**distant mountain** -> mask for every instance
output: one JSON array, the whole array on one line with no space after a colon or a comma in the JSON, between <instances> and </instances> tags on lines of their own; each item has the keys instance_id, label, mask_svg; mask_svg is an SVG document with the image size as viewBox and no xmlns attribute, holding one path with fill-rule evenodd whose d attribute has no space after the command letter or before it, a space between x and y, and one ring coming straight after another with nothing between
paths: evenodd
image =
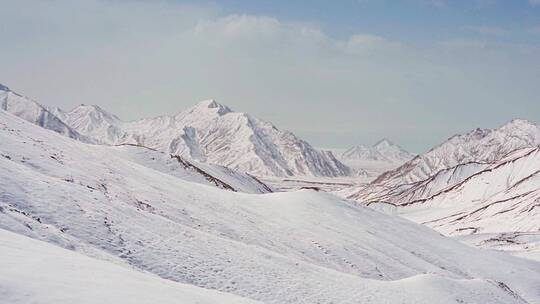
<instances>
[{"instance_id":1,"label":"distant mountain","mask_svg":"<svg viewBox=\"0 0 540 304\"><path fill-rule=\"evenodd\" d=\"M39 127L0 109L0 302L7 303L242 303L242 297L270 304L323 303L397 303L411 304L446 303L486 303L511 304L538 303L540 299L540 263L500 253L476 249L441 235L428 228L342 200L334 195L311 190L265 195L248 195L195 183L184 178L192 173L169 170L179 163L164 153L159 154L145 148L126 146L115 147L85 144ZM163 157L173 163L163 163ZM83 255L101 260L91 260Z\"/></svg>"},{"instance_id":2,"label":"distant mountain","mask_svg":"<svg viewBox=\"0 0 540 304\"><path fill-rule=\"evenodd\" d=\"M373 182L374 184L395 185L411 183L427 179L442 170L470 162L489 163L500 159L509 153L518 149L540 145L540 126L525 120L515 119L497 129L476 129L465 134L461 135L456 135L425 153L418 156L394 170L387 172L379 177Z\"/></svg>"},{"instance_id":3,"label":"distant mountain","mask_svg":"<svg viewBox=\"0 0 540 304\"><path fill-rule=\"evenodd\" d=\"M495 130L477 129L463 135L457 135L425 153L416 157L399 168L386 172L369 184L353 190L348 190L342 193L349 198L374 206L379 203L388 204L397 208L396 212L416 221L430 226L449 235L498 233L516 235L523 233L537 233L540 229L540 213L538 209L540 198L540 151L540 126L524 120L514 120ZM538 242L538 252L540 256L540 234L535 238L529 236L527 241L523 241L524 246L532 250L531 241ZM488 235L487 239L498 238L493 235Z\"/></svg>"},{"instance_id":4,"label":"distant mountain","mask_svg":"<svg viewBox=\"0 0 540 304\"><path fill-rule=\"evenodd\" d=\"M380 200L396 204L406 204L412 201L423 199L454 183L460 182L477 172L482 170L499 161L512 152L520 149L540 146L540 126L525 120L515 119L495 130L485 129L476 129L462 135L456 135L425 153L417 156L396 169L386 172L370 183L367 187L363 187L349 197L363 201L371 201Z\"/></svg>"},{"instance_id":5,"label":"distant mountain","mask_svg":"<svg viewBox=\"0 0 540 304\"><path fill-rule=\"evenodd\" d=\"M336 149L332 150L337 156L339 160L348 166L360 172L367 172L363 176L369 180L371 180L375 178L382 173L400 166L414 157L414 155L408 152L399 146L387 139L383 139L372 146L358 145L345 150Z\"/></svg>"},{"instance_id":6,"label":"distant mountain","mask_svg":"<svg viewBox=\"0 0 540 304\"><path fill-rule=\"evenodd\" d=\"M25 120L40 126L77 140L89 141L67 125L53 113L35 101L12 91L6 86L0 84L0 109L6 111L22 118Z\"/></svg>"},{"instance_id":7,"label":"distant mountain","mask_svg":"<svg viewBox=\"0 0 540 304\"><path fill-rule=\"evenodd\" d=\"M382 139L371 147L360 145L350 148L341 154L340 158L344 160L361 161L380 161L384 162L401 164L413 158L415 156L387 139Z\"/></svg>"},{"instance_id":8,"label":"distant mountain","mask_svg":"<svg viewBox=\"0 0 540 304\"><path fill-rule=\"evenodd\" d=\"M191 108L172 116L165 116L128 122L121 121L118 117L97 106L89 105L81 105L67 112L57 108L45 108L36 102L12 92L2 85L3 90L0 96L3 109L29 121L73 138L109 145L130 144L140 145L199 161L222 166L260 176L315 176L328 177L351 176L355 172L335 158L331 152L315 150L310 144L287 131L281 131L270 123L253 117L245 113L237 112L213 100L202 101Z\"/></svg>"},{"instance_id":9,"label":"distant mountain","mask_svg":"<svg viewBox=\"0 0 540 304\"><path fill-rule=\"evenodd\" d=\"M483 168L473 163L463 166L474 166L469 172L478 171L464 179L460 178L425 198L410 201L404 205L409 206L403 210L407 215L438 229L450 235L470 234L475 233L534 232L540 233L540 147L518 149L498 161ZM432 183L437 184L434 179Z\"/></svg>"},{"instance_id":10,"label":"distant mountain","mask_svg":"<svg viewBox=\"0 0 540 304\"><path fill-rule=\"evenodd\" d=\"M1 109L17 116L29 122L71 138L87 143L101 143L105 142L97 134L102 133L113 139L115 135L122 134L115 125L121 123L117 117L106 112L99 107L82 105L67 113L58 108L52 107L47 108L28 98L13 92L5 86L0 85L0 99ZM189 160L179 156L171 157L168 153L159 151L135 144L119 144L111 153L118 154L122 157L139 164L193 182L210 185L235 192L256 193L263 193L274 192L271 188L253 176L218 165L201 163L194 160ZM74 127L97 137L94 139L75 131ZM68 122L73 128L67 125Z\"/></svg>"}]
</instances>

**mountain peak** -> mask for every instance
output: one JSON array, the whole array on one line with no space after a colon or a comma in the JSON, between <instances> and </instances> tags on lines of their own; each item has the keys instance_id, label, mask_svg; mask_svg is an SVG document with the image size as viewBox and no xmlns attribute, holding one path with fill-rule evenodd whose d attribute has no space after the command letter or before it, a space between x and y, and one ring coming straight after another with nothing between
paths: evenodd
<instances>
[{"instance_id":1,"label":"mountain peak","mask_svg":"<svg viewBox=\"0 0 540 304\"><path fill-rule=\"evenodd\" d=\"M374 143L374 147L383 147L392 146L396 146L393 142L386 138L383 138L380 140L375 144Z\"/></svg>"},{"instance_id":2,"label":"mountain peak","mask_svg":"<svg viewBox=\"0 0 540 304\"><path fill-rule=\"evenodd\" d=\"M95 122L102 120L104 120L110 123L121 121L117 116L106 111L97 105L91 105L81 104L70 111L69 114L72 117L76 117L79 119L85 117L89 118Z\"/></svg>"},{"instance_id":3,"label":"mountain peak","mask_svg":"<svg viewBox=\"0 0 540 304\"><path fill-rule=\"evenodd\" d=\"M401 163L411 159L413 155L391 141L387 138L383 138L371 147L367 147L363 145L358 145L351 148L345 151L341 156L342 158L347 159L363 160L376 161L384 161L394 163Z\"/></svg>"},{"instance_id":4,"label":"mountain peak","mask_svg":"<svg viewBox=\"0 0 540 304\"><path fill-rule=\"evenodd\" d=\"M196 104L194 108L203 110L210 109L220 115L223 115L232 111L230 108L225 105L219 103L215 100L214 99L211 99L207 100L203 100Z\"/></svg>"},{"instance_id":5,"label":"mountain peak","mask_svg":"<svg viewBox=\"0 0 540 304\"><path fill-rule=\"evenodd\" d=\"M10 89L6 86L2 84L0 84L0 91L10 91Z\"/></svg>"},{"instance_id":6,"label":"mountain peak","mask_svg":"<svg viewBox=\"0 0 540 304\"><path fill-rule=\"evenodd\" d=\"M500 129L514 129L516 128L520 129L533 127L537 127L539 126L529 120L523 119L514 119L509 122L503 125Z\"/></svg>"}]
</instances>

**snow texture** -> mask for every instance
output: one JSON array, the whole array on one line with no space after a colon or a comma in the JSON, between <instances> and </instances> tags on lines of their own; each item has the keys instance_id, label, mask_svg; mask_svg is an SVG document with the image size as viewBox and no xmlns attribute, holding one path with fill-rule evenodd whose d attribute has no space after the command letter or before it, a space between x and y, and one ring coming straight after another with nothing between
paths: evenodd
<instances>
[{"instance_id":1,"label":"snow texture","mask_svg":"<svg viewBox=\"0 0 540 304\"><path fill-rule=\"evenodd\" d=\"M439 303L540 303L540 263L500 253L475 249L405 219L384 214L325 193L307 190L287 193L254 194L238 193L192 182L178 175L166 173L162 167L145 165L124 148L85 144L40 127L0 110L0 228L47 242L105 261L146 271L165 279L223 292L268 303L433 303L434 299ZM35 269L35 277L40 275L37 266L26 266L25 271L15 276L13 268L0 267L2 293L14 297L37 294L47 297L25 274ZM8 247L2 254L3 266L36 259L27 255L5 254L19 246L11 235L0 232ZM79 295L89 302L100 302L89 299L85 280L75 277L70 281L74 289L65 290L67 295ZM62 277L67 264L58 262L62 267L45 267L47 278ZM102 266L91 278L100 281L109 272L120 273L118 268ZM186 291L186 298L192 291L176 285L158 295L165 297ZM149 294L165 285L155 281L148 290ZM30 244L39 252L42 245ZM137 287L136 293L144 293L145 289ZM63 254L52 252L59 260ZM124 284L134 284L135 277ZM17 285L28 280L28 286Z\"/></svg>"},{"instance_id":2,"label":"snow texture","mask_svg":"<svg viewBox=\"0 0 540 304\"><path fill-rule=\"evenodd\" d=\"M368 185L345 190L337 193L376 208L399 214L420 223L425 224L447 235L459 236L476 234L475 236L460 238L480 247L509 250L519 255L537 256L539 251L540 213L540 147L540 127L524 120L514 120L496 130L476 129L464 135L455 136L424 154L417 157L397 169L383 174Z\"/></svg>"}]
</instances>

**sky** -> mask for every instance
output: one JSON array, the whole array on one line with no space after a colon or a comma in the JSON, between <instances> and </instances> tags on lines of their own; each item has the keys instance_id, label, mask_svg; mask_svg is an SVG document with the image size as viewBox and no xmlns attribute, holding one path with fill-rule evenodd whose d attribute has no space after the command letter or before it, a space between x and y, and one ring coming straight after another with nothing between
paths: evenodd
<instances>
[{"instance_id":1,"label":"sky","mask_svg":"<svg viewBox=\"0 0 540 304\"><path fill-rule=\"evenodd\" d=\"M126 120L176 113L202 100L213 99L232 108L272 122L280 129L290 130L317 147L344 148L359 144L373 144L381 138L388 138L413 152L420 153L454 135L477 127L494 128L514 118L523 118L540 123L540 0L291 0L287 1L253 0L193 1L167 0L0 0L2 15L0 19L0 83L44 104L70 109L79 104L96 104Z\"/></svg>"}]
</instances>

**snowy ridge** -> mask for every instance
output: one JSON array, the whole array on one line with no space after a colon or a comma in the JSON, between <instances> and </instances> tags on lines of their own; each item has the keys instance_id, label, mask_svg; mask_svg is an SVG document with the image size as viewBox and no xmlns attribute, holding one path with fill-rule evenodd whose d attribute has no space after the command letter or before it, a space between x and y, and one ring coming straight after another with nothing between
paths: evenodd
<instances>
[{"instance_id":1,"label":"snowy ridge","mask_svg":"<svg viewBox=\"0 0 540 304\"><path fill-rule=\"evenodd\" d=\"M527 121L516 119L495 130L481 129L476 129L466 134L453 136L448 140L425 153L417 156L396 169L383 173L368 185L356 190L349 190L348 197L352 199L363 201L384 201L396 204L405 204L412 201L426 198L444 188L460 181L498 161L514 151L524 148L540 146L540 127Z\"/></svg>"},{"instance_id":2,"label":"snowy ridge","mask_svg":"<svg viewBox=\"0 0 540 304\"><path fill-rule=\"evenodd\" d=\"M0 109L6 111L22 118L32 123L51 130L74 139L89 142L89 140L65 124L62 120L38 103L28 98L11 91L8 87L0 84Z\"/></svg>"},{"instance_id":3,"label":"snowy ridge","mask_svg":"<svg viewBox=\"0 0 540 304\"><path fill-rule=\"evenodd\" d=\"M524 120L514 120L496 130L476 129L464 135L456 136L426 153L417 157L396 170L385 173L371 183L358 189L342 191L341 195L369 205L375 208L391 209L393 213L400 214L417 222L425 224L447 235L456 236L476 234L485 236L485 239L479 236L462 238L469 240L477 246L504 249L503 240L491 246L496 240L505 239L507 249L515 248L518 242L499 235L511 235L521 239L518 253L537 255L540 251L540 213L537 209L540 199L540 159L539 155L540 127ZM438 167L459 163L435 172L430 172ZM523 233L529 237L520 237Z\"/></svg>"},{"instance_id":4,"label":"snowy ridge","mask_svg":"<svg viewBox=\"0 0 540 304\"><path fill-rule=\"evenodd\" d=\"M260 195L237 193L186 181L173 175L142 165L114 152L124 148L84 144L31 124L4 111L0 112L0 228L58 245L82 253L93 252L92 256L147 271L170 280L225 292L267 303L432 303L434 298L440 303L540 303L540 264L500 253L477 250L445 237L425 227L341 200L329 194L306 190L290 193L275 193ZM1 282L10 280L9 273L0 268ZM9 255L4 263L17 263L16 256ZM0 232L0 238L12 242L13 237Z\"/></svg>"},{"instance_id":5,"label":"snowy ridge","mask_svg":"<svg viewBox=\"0 0 540 304\"><path fill-rule=\"evenodd\" d=\"M331 177L352 175L352 170L336 159L331 153L318 151L309 144L288 131L281 131L268 122L253 117L245 113L234 112L226 106L220 104L213 100L207 100L199 103L193 107L174 116L166 116L129 122L125 122L95 106L81 106L63 114L68 125L82 134L106 144L115 145L128 143L141 145L200 161L223 166L239 171L261 176L326 176Z\"/></svg>"},{"instance_id":6,"label":"snowy ridge","mask_svg":"<svg viewBox=\"0 0 540 304\"><path fill-rule=\"evenodd\" d=\"M373 183L388 185L396 185L405 184L427 179L438 171L469 162L476 162L489 163L500 159L509 153L518 149L540 145L540 126L525 120L515 119L497 129L492 130L488 129L476 129L468 133L461 135L456 135L425 153L418 156L396 169L385 173L376 179Z\"/></svg>"},{"instance_id":7,"label":"snowy ridge","mask_svg":"<svg viewBox=\"0 0 540 304\"><path fill-rule=\"evenodd\" d=\"M273 189L255 177L235 171L225 167L197 162L192 160L188 160L176 155L172 155L145 147L141 146L127 144L116 146L111 150L111 153L116 153L118 156L149 168L155 170L186 180L202 184L214 186L218 188L236 192L253 193L266 193L273 192Z\"/></svg>"},{"instance_id":8,"label":"snowy ridge","mask_svg":"<svg viewBox=\"0 0 540 304\"><path fill-rule=\"evenodd\" d=\"M358 176L362 176L366 180L370 181L374 179L382 173L396 168L408 161L412 159L414 155L408 152L399 146L387 139L382 139L373 146L357 145L346 150L338 149L332 149L332 150L340 161L350 167L362 173Z\"/></svg>"},{"instance_id":9,"label":"snowy ridge","mask_svg":"<svg viewBox=\"0 0 540 304\"><path fill-rule=\"evenodd\" d=\"M0 100L4 99L2 108L29 121L74 138L81 138L80 134L96 143L112 145L131 144L146 146L165 152L199 161L224 166L238 171L260 176L313 176L336 177L353 175L354 171L336 159L331 152L316 150L307 142L297 137L291 132L279 130L270 123L253 117L245 113L235 112L226 106L218 103L214 100L203 101L189 109L172 116L165 116L128 122L124 122L114 115L97 106L81 105L68 112L52 107L48 110L35 102L18 96L10 91L1 91Z\"/></svg>"},{"instance_id":10,"label":"snowy ridge","mask_svg":"<svg viewBox=\"0 0 540 304\"><path fill-rule=\"evenodd\" d=\"M410 160L415 156L387 139L382 139L371 147L360 145L350 148L341 154L340 158L344 160L359 161L378 161L392 163L401 164Z\"/></svg>"},{"instance_id":11,"label":"snowy ridge","mask_svg":"<svg viewBox=\"0 0 540 304\"><path fill-rule=\"evenodd\" d=\"M540 232L540 147L523 149L516 151L499 162L475 173L463 180L425 199L412 201L405 205L411 206L406 211L411 218L417 210L430 209L429 219L425 218L421 220L449 234L491 233L516 232ZM438 209L444 209L443 215Z\"/></svg>"},{"instance_id":12,"label":"snowy ridge","mask_svg":"<svg viewBox=\"0 0 540 304\"><path fill-rule=\"evenodd\" d=\"M94 105L81 105L64 114L64 112L60 109L56 107L55 111L60 118L68 125L79 132L79 133L89 135L100 134L106 138L104 139L98 136L92 137L98 142L108 143L113 141L118 141L119 139L114 137L121 133L121 132L118 126L121 122L119 118L113 115L108 113L99 107Z\"/></svg>"}]
</instances>

